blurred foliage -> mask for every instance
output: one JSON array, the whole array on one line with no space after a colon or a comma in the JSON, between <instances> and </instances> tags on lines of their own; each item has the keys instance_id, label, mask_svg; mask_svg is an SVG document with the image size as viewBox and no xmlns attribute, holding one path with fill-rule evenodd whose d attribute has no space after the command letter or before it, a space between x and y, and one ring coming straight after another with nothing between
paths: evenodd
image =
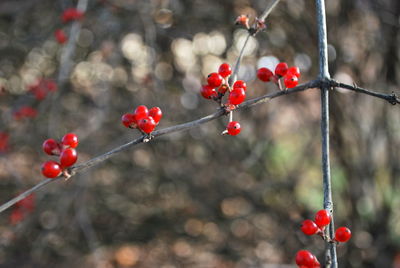
<instances>
[{"instance_id":1,"label":"blurred foliage","mask_svg":"<svg viewBox=\"0 0 400 268\"><path fill-rule=\"evenodd\" d=\"M36 208L18 224L11 224L12 209L2 213L0 220L0 267L270 267L292 267L296 250L309 249L323 260L324 243L315 237L305 237L298 228L302 220L313 217L315 211L322 208L322 186L320 156L319 93L313 90L276 99L266 104L234 114L242 125L242 133L235 137L219 136L227 120L223 118L187 132L166 136L123 153L66 182L54 183L36 193ZM56 43L52 32L61 27L69 34L72 24L62 25L60 21L62 10L77 5L75 1L2 0L0 4L0 130L10 134L10 149L0 157L0 201L5 202L20 192L41 181L39 166L47 158L41 151L41 142L48 137L59 138L67 132L75 132L80 136L79 163L92 158L140 135L121 126L120 116L138 105L160 106L165 114L158 128L193 120L215 111L217 105L201 98L198 92L204 77L224 62L234 63L246 33L232 24L239 13L255 16L264 10L267 1L255 0L186 1L182 0L90 0L83 19L70 74L66 83L60 83L57 91L39 103L27 89L41 78L58 80L60 60L63 47ZM331 93L331 153L336 226L350 226L354 235L351 241L338 247L340 267L400 267L400 206L399 173L400 120L398 109L378 99L346 92L336 91ZM326 0L330 67L332 77L346 83L355 83L387 93L394 91L400 80L399 49L400 4L399 0ZM256 97L277 90L276 86L255 81L256 68L262 66L273 67L279 60L300 66L303 83L317 76L318 66L314 1L282 0L267 20L267 31L250 40L238 75L248 83L248 97ZM27 104L38 110L37 117L15 121L11 114Z\"/></svg>"}]
</instances>

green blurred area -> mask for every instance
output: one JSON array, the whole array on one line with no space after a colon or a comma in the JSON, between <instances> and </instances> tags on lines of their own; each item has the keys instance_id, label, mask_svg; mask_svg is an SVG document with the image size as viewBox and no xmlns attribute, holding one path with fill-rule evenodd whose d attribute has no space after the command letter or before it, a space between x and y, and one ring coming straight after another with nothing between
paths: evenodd
<instances>
[{"instance_id":1,"label":"green blurred area","mask_svg":"<svg viewBox=\"0 0 400 268\"><path fill-rule=\"evenodd\" d=\"M234 113L234 118L241 123L242 132L234 137L220 135L229 119L225 117L185 132L164 136L126 151L69 180L52 183L35 194L36 209L18 224L10 224L12 208L0 215L0 267L236 267L294 267L294 256L299 249L310 249L322 262L325 244L319 237L307 237L300 232L300 223L322 208L323 194L322 190L319 93L316 88L304 92L277 98L253 108ZM72 24L62 25L59 18L62 10L77 5L76 1L5 0L0 2L0 119L0 130L10 133L11 150L0 157L0 202L5 202L20 192L41 181L40 164L49 159L41 151L41 142L50 137L58 139L68 132L76 132L80 138L79 163L83 162L140 136L138 132L122 127L120 116L142 104L161 107L164 114L158 129L193 120L216 111L218 105L202 98L198 91L207 74L215 71L222 62L234 64L247 32L233 23L240 13L253 17L262 13L268 1L254 0L187 1L183 0L121 0L89 1L78 38L71 73L56 93L38 103L27 90L39 78L57 79L63 47L54 41L54 29L62 28L69 34ZM339 267L400 267L399 150L400 141L398 107L368 96L336 90L331 92L331 170L336 226L348 226L354 235L349 242L338 246ZM368 0L358 1L326 0L330 67L331 76L339 81L377 90L383 93L397 92L400 78L399 49L400 4L398 0ZM267 30L249 41L239 73L248 86L247 97L252 98L279 90L271 83L266 84L255 79L256 68L263 66L272 66L281 60L299 66L302 72L301 83L314 79L319 71L314 1L282 0L267 20ZM40 112L35 119L14 121L11 113L23 105L30 105Z\"/></svg>"}]
</instances>

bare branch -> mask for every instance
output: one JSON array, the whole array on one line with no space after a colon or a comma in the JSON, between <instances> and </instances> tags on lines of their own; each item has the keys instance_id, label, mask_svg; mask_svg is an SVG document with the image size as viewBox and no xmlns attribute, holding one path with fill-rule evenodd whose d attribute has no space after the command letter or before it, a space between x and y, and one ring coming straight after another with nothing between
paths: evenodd
<instances>
[{"instance_id":1,"label":"bare branch","mask_svg":"<svg viewBox=\"0 0 400 268\"><path fill-rule=\"evenodd\" d=\"M331 221L326 231L326 234L329 239L332 239L334 235L334 218L333 209L332 190L330 169L329 142L329 85L326 83L322 83L321 87L321 132L322 154L323 191L324 197L323 205L326 210L330 212L331 216ZM325 2L324 0L316 0L317 23L318 27L319 66L319 77L323 82L330 78L328 64L327 35L326 23ZM328 243L326 246L325 256L326 258L325 262L327 267L338 268L336 249L336 243Z\"/></svg>"},{"instance_id":2,"label":"bare branch","mask_svg":"<svg viewBox=\"0 0 400 268\"><path fill-rule=\"evenodd\" d=\"M400 99L394 92L391 94L385 94L376 92L366 89L359 87L355 85L350 85L338 82L334 80L330 80L330 83L331 87L337 87L354 91L360 93L366 94L375 97L388 101L389 103L393 105L400 104Z\"/></svg>"},{"instance_id":3,"label":"bare branch","mask_svg":"<svg viewBox=\"0 0 400 268\"><path fill-rule=\"evenodd\" d=\"M264 21L276 6L279 2L281 0L272 0L274 1L270 2L269 6L267 6L267 7L263 13L260 17L259 19L262 21Z\"/></svg>"},{"instance_id":4,"label":"bare branch","mask_svg":"<svg viewBox=\"0 0 400 268\"><path fill-rule=\"evenodd\" d=\"M146 136L142 136L138 138L120 146L110 151L89 160L83 163L73 166L68 170L71 175L71 177L90 168L103 162L109 158L134 146L143 143L145 138L149 138ZM226 114L225 109L220 108L217 112L193 121L169 127L152 132L150 141L154 140L157 137L194 128L206 123L214 120ZM318 87L322 84L320 80L314 80L286 91L280 91L269 94L253 99L251 99L241 104L237 109L239 110L252 107L265 102L271 99L281 96L299 92L312 88ZM38 190L51 182L56 181L64 177L59 177L55 179L46 179L33 187L17 196L6 203L0 206L0 213L7 209L33 192Z\"/></svg>"}]
</instances>

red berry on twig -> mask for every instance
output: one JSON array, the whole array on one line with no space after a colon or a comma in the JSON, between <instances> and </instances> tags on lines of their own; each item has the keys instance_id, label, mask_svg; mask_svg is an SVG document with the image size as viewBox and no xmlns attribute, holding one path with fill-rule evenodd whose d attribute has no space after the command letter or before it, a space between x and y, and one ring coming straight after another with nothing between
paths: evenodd
<instances>
[{"instance_id":1,"label":"red berry on twig","mask_svg":"<svg viewBox=\"0 0 400 268\"><path fill-rule=\"evenodd\" d=\"M68 39L66 34L65 33L62 29L57 29L54 33L56 39L58 43L63 44L68 40L66 39Z\"/></svg>"},{"instance_id":2,"label":"red berry on twig","mask_svg":"<svg viewBox=\"0 0 400 268\"><path fill-rule=\"evenodd\" d=\"M335 238L334 239L339 242L347 242L351 237L351 230L346 227L340 227L336 230L335 234Z\"/></svg>"},{"instance_id":3,"label":"red berry on twig","mask_svg":"<svg viewBox=\"0 0 400 268\"><path fill-rule=\"evenodd\" d=\"M257 77L262 81L267 82L271 81L271 79L274 75L272 71L267 68L263 67L259 69L258 69L257 73Z\"/></svg>"},{"instance_id":4,"label":"red berry on twig","mask_svg":"<svg viewBox=\"0 0 400 268\"><path fill-rule=\"evenodd\" d=\"M149 112L147 107L145 105L141 105L137 107L134 112L135 119L137 123L142 119L148 116Z\"/></svg>"},{"instance_id":5,"label":"red berry on twig","mask_svg":"<svg viewBox=\"0 0 400 268\"><path fill-rule=\"evenodd\" d=\"M233 85L233 89L240 88L244 89L245 91L247 90L247 86L245 82L242 80L237 80Z\"/></svg>"},{"instance_id":6,"label":"red berry on twig","mask_svg":"<svg viewBox=\"0 0 400 268\"><path fill-rule=\"evenodd\" d=\"M284 79L284 83L287 89L288 88L293 88L297 86L298 84L298 77L296 75L292 74L287 74Z\"/></svg>"},{"instance_id":7,"label":"red berry on twig","mask_svg":"<svg viewBox=\"0 0 400 268\"><path fill-rule=\"evenodd\" d=\"M124 126L128 128L136 128L137 124L136 125L135 115L131 113L125 113L121 118L121 120Z\"/></svg>"},{"instance_id":8,"label":"red berry on twig","mask_svg":"<svg viewBox=\"0 0 400 268\"><path fill-rule=\"evenodd\" d=\"M44 163L43 162L41 169L42 174L46 177L49 178L55 178L59 176L61 174L62 170L60 164L54 161L48 161Z\"/></svg>"},{"instance_id":9,"label":"red berry on twig","mask_svg":"<svg viewBox=\"0 0 400 268\"><path fill-rule=\"evenodd\" d=\"M275 73L276 75L281 77L285 76L288 70L288 66L287 63L283 62L282 62L278 64L275 69Z\"/></svg>"},{"instance_id":10,"label":"red berry on twig","mask_svg":"<svg viewBox=\"0 0 400 268\"><path fill-rule=\"evenodd\" d=\"M203 85L200 92L203 97L207 99L211 99L212 98L217 97L217 93L215 89L212 87L208 85Z\"/></svg>"},{"instance_id":11,"label":"red berry on twig","mask_svg":"<svg viewBox=\"0 0 400 268\"><path fill-rule=\"evenodd\" d=\"M244 89L242 88L236 88L232 90L229 95L229 104L237 105L241 103L245 100L246 95Z\"/></svg>"},{"instance_id":12,"label":"red berry on twig","mask_svg":"<svg viewBox=\"0 0 400 268\"><path fill-rule=\"evenodd\" d=\"M306 219L308 220L304 220L301 227L302 232L307 235L313 235L317 233L319 229L315 222L311 221L313 220Z\"/></svg>"},{"instance_id":13,"label":"red berry on twig","mask_svg":"<svg viewBox=\"0 0 400 268\"><path fill-rule=\"evenodd\" d=\"M301 250L297 252L295 260L297 265L301 266L302 265L306 266L307 267L312 267L314 266L316 257L310 252L306 250Z\"/></svg>"},{"instance_id":14,"label":"red berry on twig","mask_svg":"<svg viewBox=\"0 0 400 268\"><path fill-rule=\"evenodd\" d=\"M319 210L315 215L315 222L317 225L317 226L321 228L324 227L330 223L331 218L330 214L327 210L323 209L324 210Z\"/></svg>"},{"instance_id":15,"label":"red berry on twig","mask_svg":"<svg viewBox=\"0 0 400 268\"><path fill-rule=\"evenodd\" d=\"M156 123L157 124L158 124L162 117L162 112L160 108L158 107L154 107L149 110L149 116L151 116L154 120Z\"/></svg>"},{"instance_id":16,"label":"red berry on twig","mask_svg":"<svg viewBox=\"0 0 400 268\"><path fill-rule=\"evenodd\" d=\"M76 134L72 133L67 133L69 134L65 134L61 141L62 145L73 148L76 148L78 145L78 138Z\"/></svg>"},{"instance_id":17,"label":"red berry on twig","mask_svg":"<svg viewBox=\"0 0 400 268\"><path fill-rule=\"evenodd\" d=\"M60 146L58 142L56 140L52 139L48 139L46 140L45 140L42 146L44 152L49 155L59 155L60 153Z\"/></svg>"},{"instance_id":18,"label":"red berry on twig","mask_svg":"<svg viewBox=\"0 0 400 268\"><path fill-rule=\"evenodd\" d=\"M228 134L232 136L238 135L239 134L241 130L241 126L240 126L239 122L235 121L230 121L232 122L229 122L226 129Z\"/></svg>"},{"instance_id":19,"label":"red berry on twig","mask_svg":"<svg viewBox=\"0 0 400 268\"><path fill-rule=\"evenodd\" d=\"M78 156L76 150L72 148L67 148L61 152L60 157L60 163L62 168L64 168L72 166L77 160Z\"/></svg>"},{"instance_id":20,"label":"red berry on twig","mask_svg":"<svg viewBox=\"0 0 400 268\"><path fill-rule=\"evenodd\" d=\"M221 86L222 82L223 82L223 78L220 74L216 73L210 73L207 79L208 85L212 87L212 88L216 88L220 86Z\"/></svg>"},{"instance_id":21,"label":"red berry on twig","mask_svg":"<svg viewBox=\"0 0 400 268\"><path fill-rule=\"evenodd\" d=\"M139 121L138 125L140 129L144 132L148 134L151 133L154 129L156 125L156 123L153 118L149 116L150 117L143 118Z\"/></svg>"},{"instance_id":22,"label":"red berry on twig","mask_svg":"<svg viewBox=\"0 0 400 268\"><path fill-rule=\"evenodd\" d=\"M220 65L218 72L221 76L225 78L229 76L230 74L231 76L232 71L231 67L228 63L224 63Z\"/></svg>"},{"instance_id":23,"label":"red berry on twig","mask_svg":"<svg viewBox=\"0 0 400 268\"><path fill-rule=\"evenodd\" d=\"M297 76L295 77L300 78L300 69L298 67L294 66L292 67L290 67L287 71L287 75L291 74Z\"/></svg>"}]
</instances>

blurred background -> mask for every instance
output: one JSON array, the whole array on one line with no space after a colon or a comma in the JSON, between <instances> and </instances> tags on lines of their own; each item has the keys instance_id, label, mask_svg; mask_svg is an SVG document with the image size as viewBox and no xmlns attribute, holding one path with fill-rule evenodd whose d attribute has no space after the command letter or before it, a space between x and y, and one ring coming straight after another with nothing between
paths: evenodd
<instances>
[{"instance_id":1,"label":"blurred background","mask_svg":"<svg viewBox=\"0 0 400 268\"><path fill-rule=\"evenodd\" d=\"M294 267L294 256L299 249L308 249L323 261L324 243L319 237L306 237L298 228L304 219L313 218L316 211L322 208L322 192L319 90L312 90L275 99L267 103L233 114L242 126L242 132L236 137L220 136L228 119L222 118L186 132L161 137L148 144L139 145L67 181L60 180L45 187L24 201L2 213L0 217L0 267L158 267L162 268L187 267ZM42 142L48 138L60 139L67 132L76 132L80 139L79 164L137 137L139 132L122 127L120 116L141 104L161 107L164 114L158 129L193 120L217 111L217 104L202 98L198 91L207 74L215 71L222 62L234 64L247 32L233 23L238 14L261 15L269 0L82 0L78 1L56 0L1 0L0 8L0 199L2 203L43 180L40 170L41 163L49 159L41 150ZM399 168L400 125L399 109L379 99L338 90L331 93L331 149L333 190L336 226L349 226L354 234L351 240L338 246L339 267L400 267L400 209ZM396 0L330 0L326 2L331 76L340 81L374 89L384 93L399 92L400 68L400 2ZM314 1L282 0L267 20L267 30L249 40L239 74L248 84L247 97L251 98L276 91L277 86L254 79L258 67L273 67L280 61L299 66L302 72L301 83L316 78L318 72L317 43ZM63 11L77 5L86 12L81 20L62 23L60 17ZM69 40L61 45L53 33L59 28Z\"/></svg>"}]
</instances>

